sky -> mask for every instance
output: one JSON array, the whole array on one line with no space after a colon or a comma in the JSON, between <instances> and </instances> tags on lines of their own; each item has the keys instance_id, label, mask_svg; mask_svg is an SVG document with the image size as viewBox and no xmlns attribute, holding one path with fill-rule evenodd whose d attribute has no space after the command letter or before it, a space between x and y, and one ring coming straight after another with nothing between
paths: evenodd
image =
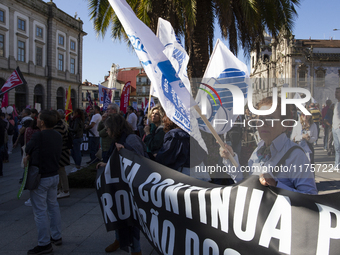
<instances>
[{"instance_id":1,"label":"sky","mask_svg":"<svg viewBox=\"0 0 340 255\"><path fill-rule=\"evenodd\" d=\"M104 38L97 36L89 17L88 4L88 0L53 0L57 7L73 17L77 12L77 15L84 22L83 29L87 34L83 39L83 72L82 76L83 82L85 79L95 84L102 82L110 70L112 63L118 64L120 68L129 67L135 67L140 66L139 60L133 49L127 47L125 42L113 41L109 30ZM301 4L297 9L298 15L293 29L293 33L296 39L307 39L310 37L313 39L330 39L332 36L334 40L340 40L340 14L339 16L340 0L301 0ZM243 57L243 53L241 50L238 54L239 59L248 65L249 70L249 60ZM219 37L221 40L220 31L216 29L215 34L215 42ZM333 31L333 29L339 29L338 31ZM50 0L44 0L46 3Z\"/></svg>"}]
</instances>

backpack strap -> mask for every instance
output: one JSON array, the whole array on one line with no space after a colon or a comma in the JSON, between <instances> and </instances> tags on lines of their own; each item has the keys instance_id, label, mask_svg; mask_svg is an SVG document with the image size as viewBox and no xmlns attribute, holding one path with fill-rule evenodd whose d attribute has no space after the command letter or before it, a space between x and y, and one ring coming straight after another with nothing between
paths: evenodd
<instances>
[{"instance_id":1,"label":"backpack strap","mask_svg":"<svg viewBox=\"0 0 340 255\"><path fill-rule=\"evenodd\" d=\"M284 155L279 161L276 165L277 166L283 165L287 159L295 149L298 149L304 152L304 151L300 146L296 145L292 147L284 154ZM274 176L275 177L277 173L275 172L272 173Z\"/></svg>"}]
</instances>

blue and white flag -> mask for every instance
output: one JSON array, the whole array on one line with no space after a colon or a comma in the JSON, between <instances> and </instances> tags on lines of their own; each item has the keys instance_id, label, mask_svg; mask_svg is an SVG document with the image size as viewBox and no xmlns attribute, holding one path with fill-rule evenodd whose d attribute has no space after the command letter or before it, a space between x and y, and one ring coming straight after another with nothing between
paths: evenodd
<instances>
[{"instance_id":1,"label":"blue and white flag","mask_svg":"<svg viewBox=\"0 0 340 255\"><path fill-rule=\"evenodd\" d=\"M140 20L137 17L125 0L109 0L110 3L114 11L124 28L144 68L146 73L151 81L161 104L166 112L167 116L174 122L189 134L191 129L190 120L190 107L196 105L190 93L176 73L176 71L169 60L163 52L164 50L164 46L152 31Z\"/></svg>"},{"instance_id":2,"label":"blue and white flag","mask_svg":"<svg viewBox=\"0 0 340 255\"><path fill-rule=\"evenodd\" d=\"M165 48L163 51L164 53L170 61L178 76L184 84L188 91L191 91L191 87L189 79L187 75L187 66L189 61L189 57L187 53L181 44L180 40L175 33L171 23L159 17L158 22L157 31L157 35L159 39Z\"/></svg>"},{"instance_id":3,"label":"blue and white flag","mask_svg":"<svg viewBox=\"0 0 340 255\"><path fill-rule=\"evenodd\" d=\"M98 83L99 99L99 103L104 104L104 92L108 93L107 94L107 97L110 101L111 103L112 94L112 90L116 90L116 88L108 88Z\"/></svg>"},{"instance_id":4,"label":"blue and white flag","mask_svg":"<svg viewBox=\"0 0 340 255\"><path fill-rule=\"evenodd\" d=\"M247 85L249 74L246 65L234 56L234 54L218 39L210 59L203 78L202 83L197 94L196 101L200 107L202 112L207 118L218 134L223 134L227 132L232 128L231 124L235 122L240 112L243 112L248 92L248 83ZM206 132L211 132L200 117L196 115L200 129Z\"/></svg>"},{"instance_id":5,"label":"blue and white flag","mask_svg":"<svg viewBox=\"0 0 340 255\"><path fill-rule=\"evenodd\" d=\"M158 19L157 35L161 42L165 48L163 52L167 56L176 72L176 76L180 77L188 91L191 91L191 85L189 79L187 75L187 67L189 60L189 56L181 44L180 39L176 35L172 26L171 23L161 18ZM195 139L196 139L203 149L208 152L206 145L203 139L199 130L197 119L195 117L196 111L192 106L191 111L191 116L190 120L191 126L191 130L190 135ZM154 93L153 95L158 96Z\"/></svg>"}]
</instances>

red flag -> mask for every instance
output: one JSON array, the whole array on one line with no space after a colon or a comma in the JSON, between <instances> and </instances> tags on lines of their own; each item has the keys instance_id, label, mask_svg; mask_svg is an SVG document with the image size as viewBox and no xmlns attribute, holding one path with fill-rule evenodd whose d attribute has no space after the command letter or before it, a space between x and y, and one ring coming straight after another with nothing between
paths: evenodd
<instances>
[{"instance_id":1,"label":"red flag","mask_svg":"<svg viewBox=\"0 0 340 255\"><path fill-rule=\"evenodd\" d=\"M3 96L1 105L1 109L3 107L7 107L8 105L8 93L5 93Z\"/></svg>"},{"instance_id":2,"label":"red flag","mask_svg":"<svg viewBox=\"0 0 340 255\"><path fill-rule=\"evenodd\" d=\"M142 111L144 108L144 103L142 101L141 106Z\"/></svg>"},{"instance_id":3,"label":"red flag","mask_svg":"<svg viewBox=\"0 0 340 255\"><path fill-rule=\"evenodd\" d=\"M71 86L69 86L68 91L66 93L65 111L65 116L66 122L69 118L69 116L73 111L72 107L71 94Z\"/></svg>"},{"instance_id":4,"label":"red flag","mask_svg":"<svg viewBox=\"0 0 340 255\"><path fill-rule=\"evenodd\" d=\"M90 104L88 107L87 105L86 111L85 109L86 113L88 113L90 112L90 107L91 109Z\"/></svg>"},{"instance_id":5,"label":"red flag","mask_svg":"<svg viewBox=\"0 0 340 255\"><path fill-rule=\"evenodd\" d=\"M10 76L7 80L6 82L1 89L1 91L0 95L1 95L16 87L27 83L22 74L18 66L16 69Z\"/></svg>"},{"instance_id":6,"label":"red flag","mask_svg":"<svg viewBox=\"0 0 340 255\"><path fill-rule=\"evenodd\" d=\"M131 83L129 80L124 86L124 87L122 91L120 102L120 110L124 112L125 113L126 113L128 104L129 103L130 95L130 91Z\"/></svg>"},{"instance_id":7,"label":"red flag","mask_svg":"<svg viewBox=\"0 0 340 255\"><path fill-rule=\"evenodd\" d=\"M18 116L18 114L15 106L13 103L13 118L17 116Z\"/></svg>"}]
</instances>

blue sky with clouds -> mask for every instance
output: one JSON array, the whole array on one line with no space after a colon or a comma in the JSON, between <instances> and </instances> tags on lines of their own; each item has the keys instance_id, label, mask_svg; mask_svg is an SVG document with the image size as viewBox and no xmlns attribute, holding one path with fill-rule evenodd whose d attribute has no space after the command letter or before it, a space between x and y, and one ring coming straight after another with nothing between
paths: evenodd
<instances>
[{"instance_id":1,"label":"blue sky with clouds","mask_svg":"<svg viewBox=\"0 0 340 255\"><path fill-rule=\"evenodd\" d=\"M72 16L77 12L78 17L80 17L84 23L83 28L88 35L84 37L83 52L83 80L87 80L93 83L97 83L101 82L110 69L113 62L121 67L129 67L140 66L139 61L133 50L128 48L124 42L112 41L110 34L108 32L104 39L101 37L96 37L92 24L89 18L88 4L87 0L54 0L53 2L62 10ZM301 0L301 5L297 8L298 14L293 31L296 39L307 39L310 37L313 39L330 39L331 36L335 40L340 40L340 18L339 12L340 8L340 0ZM239 52L239 58L244 62L248 61L243 58L243 53ZM215 32L216 40L220 35L220 31ZM339 31L333 31L334 28L338 28ZM49 0L45 0L47 3Z\"/></svg>"}]
</instances>

